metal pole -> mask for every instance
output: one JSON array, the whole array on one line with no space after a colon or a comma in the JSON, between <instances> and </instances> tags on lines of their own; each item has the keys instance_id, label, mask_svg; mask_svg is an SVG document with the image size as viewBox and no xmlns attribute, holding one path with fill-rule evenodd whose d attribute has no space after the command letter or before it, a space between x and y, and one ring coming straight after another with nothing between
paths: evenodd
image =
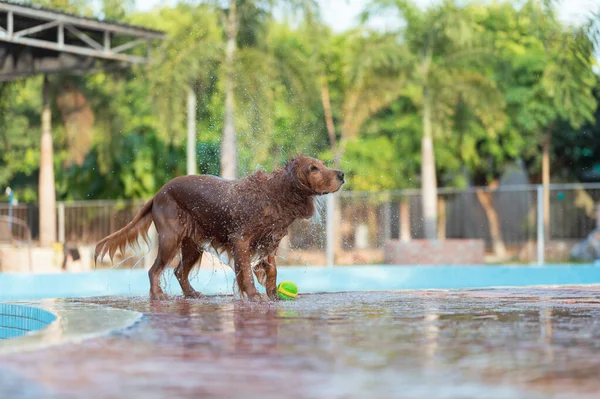
<instances>
[{"instance_id":1,"label":"metal pole","mask_svg":"<svg viewBox=\"0 0 600 399\"><path fill-rule=\"evenodd\" d=\"M8 195L9 199L9 211L8 215L9 221L8 220L9 226L12 235L12 225L13 207L14 193L12 189L8 186L6 189L6 194Z\"/></svg>"},{"instance_id":2,"label":"metal pole","mask_svg":"<svg viewBox=\"0 0 600 399\"><path fill-rule=\"evenodd\" d=\"M544 189L543 185L538 185L537 190L537 261L538 265L543 265L544 263L545 242L544 215Z\"/></svg>"},{"instance_id":3,"label":"metal pole","mask_svg":"<svg viewBox=\"0 0 600 399\"><path fill-rule=\"evenodd\" d=\"M390 199L384 204L383 213L383 226L384 230L382 235L384 239L384 243L391 239L391 227L392 223L391 216L391 199Z\"/></svg>"},{"instance_id":4,"label":"metal pole","mask_svg":"<svg viewBox=\"0 0 600 399\"><path fill-rule=\"evenodd\" d=\"M335 201L334 194L329 194L331 195L327 195L326 210L326 262L328 267L334 266L335 256Z\"/></svg>"},{"instance_id":5,"label":"metal pole","mask_svg":"<svg viewBox=\"0 0 600 399\"><path fill-rule=\"evenodd\" d=\"M187 135L187 174L190 175L196 174L196 106L197 102L196 95L193 89L190 87L188 90L188 105L187 114L188 118L187 123L188 130Z\"/></svg>"},{"instance_id":6,"label":"metal pole","mask_svg":"<svg viewBox=\"0 0 600 399\"><path fill-rule=\"evenodd\" d=\"M58 241L63 244L65 243L65 207L64 202L59 202L58 205Z\"/></svg>"}]
</instances>

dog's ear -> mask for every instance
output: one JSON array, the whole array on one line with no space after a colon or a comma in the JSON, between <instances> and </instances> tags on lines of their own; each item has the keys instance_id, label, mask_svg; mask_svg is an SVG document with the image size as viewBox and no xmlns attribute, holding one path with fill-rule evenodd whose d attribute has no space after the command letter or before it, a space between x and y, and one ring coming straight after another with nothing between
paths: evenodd
<instances>
[{"instance_id":1,"label":"dog's ear","mask_svg":"<svg viewBox=\"0 0 600 399\"><path fill-rule=\"evenodd\" d=\"M292 158L286 163L285 168L288 173L289 174L296 177L300 163L299 160L299 156L296 156Z\"/></svg>"}]
</instances>

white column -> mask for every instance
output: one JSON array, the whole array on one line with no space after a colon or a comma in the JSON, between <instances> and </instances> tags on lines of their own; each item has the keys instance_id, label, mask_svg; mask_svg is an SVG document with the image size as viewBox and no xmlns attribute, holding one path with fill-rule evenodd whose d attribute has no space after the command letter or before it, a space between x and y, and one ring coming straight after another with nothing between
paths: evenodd
<instances>
[{"instance_id":1,"label":"white column","mask_svg":"<svg viewBox=\"0 0 600 399\"><path fill-rule=\"evenodd\" d=\"M46 75L43 82L42 122L42 128L40 152L41 152L39 178L39 233L40 245L43 247L49 247L56 242L56 205L55 182L53 159L53 142L51 128L50 88Z\"/></svg>"},{"instance_id":2,"label":"white column","mask_svg":"<svg viewBox=\"0 0 600 399\"><path fill-rule=\"evenodd\" d=\"M197 163L196 154L196 106L197 102L196 95L192 88L188 88L187 130L187 174L190 175L196 174L196 167Z\"/></svg>"},{"instance_id":3,"label":"white column","mask_svg":"<svg viewBox=\"0 0 600 399\"><path fill-rule=\"evenodd\" d=\"M538 265L542 265L546 262L544 260L545 244L545 239L544 216L544 185L538 185L537 190L537 261Z\"/></svg>"},{"instance_id":4,"label":"white column","mask_svg":"<svg viewBox=\"0 0 600 399\"><path fill-rule=\"evenodd\" d=\"M326 260L327 266L331 267L334 266L335 256L335 211L334 209L335 205L335 201L334 194L329 194L331 195L327 195L326 210Z\"/></svg>"},{"instance_id":5,"label":"white column","mask_svg":"<svg viewBox=\"0 0 600 399\"><path fill-rule=\"evenodd\" d=\"M64 202L59 202L57 206L58 214L58 242L62 243L64 246L65 242L65 206Z\"/></svg>"}]
</instances>

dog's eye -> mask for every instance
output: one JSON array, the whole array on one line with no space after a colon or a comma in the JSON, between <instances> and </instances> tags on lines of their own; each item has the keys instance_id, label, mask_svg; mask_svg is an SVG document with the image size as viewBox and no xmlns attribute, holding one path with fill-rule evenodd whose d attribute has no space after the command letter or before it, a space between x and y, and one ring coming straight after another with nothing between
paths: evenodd
<instances>
[{"instance_id":1,"label":"dog's eye","mask_svg":"<svg viewBox=\"0 0 600 399\"><path fill-rule=\"evenodd\" d=\"M311 172L315 172L319 170L318 167L314 166L316 165L311 165L310 170Z\"/></svg>"}]
</instances>

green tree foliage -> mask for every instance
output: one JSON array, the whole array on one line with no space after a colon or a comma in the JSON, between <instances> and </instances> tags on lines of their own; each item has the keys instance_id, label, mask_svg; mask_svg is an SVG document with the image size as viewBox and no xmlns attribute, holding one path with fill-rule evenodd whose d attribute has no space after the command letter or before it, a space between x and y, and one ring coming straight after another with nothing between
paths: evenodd
<instances>
[{"instance_id":1,"label":"green tree foliage","mask_svg":"<svg viewBox=\"0 0 600 399\"><path fill-rule=\"evenodd\" d=\"M91 2L84 0L30 0L24 2L44 7L56 9L60 10L64 12L84 16L93 16L93 10Z\"/></svg>"},{"instance_id":2,"label":"green tree foliage","mask_svg":"<svg viewBox=\"0 0 600 399\"><path fill-rule=\"evenodd\" d=\"M481 22L481 14L486 11L479 6L473 5L460 6L458 2L448 0L422 11L412 2L405 0L374 0L365 13L365 18L395 11L401 19L397 32L398 40L406 45L407 55L406 73L409 85L413 85L417 90L407 90L412 96L413 103L418 107L423 119L421 170L421 179L425 232L427 238L436 238L437 215L436 192L437 182L433 140L435 135L439 138L448 136L458 117L463 116L474 117L492 133L503 125L503 98L496 86L482 71L482 55L489 51L488 34ZM467 106L469 113L459 113L461 103Z\"/></svg>"},{"instance_id":3,"label":"green tree foliage","mask_svg":"<svg viewBox=\"0 0 600 399\"><path fill-rule=\"evenodd\" d=\"M6 83L0 86L0 187L10 186L18 193L21 200L30 200L36 197L34 186L37 180L37 171L39 167L40 126L39 115L39 109L41 105L40 87L42 82L38 79Z\"/></svg>"},{"instance_id":4,"label":"green tree foliage","mask_svg":"<svg viewBox=\"0 0 600 399\"><path fill-rule=\"evenodd\" d=\"M150 87L149 93L151 102L157 112L160 124L160 131L164 140L180 144L185 141L186 133L187 92L190 88L196 92L199 100L199 112L200 120L211 120L210 108L215 106L212 103L216 88L219 63L222 57L222 34L216 13L205 6L194 6L187 4L180 4L172 8L168 7L160 8L150 13L132 16L131 21L136 24L155 28L167 32L167 38L153 54L153 61L145 75L143 70L137 71ZM219 129L213 125L205 124L199 127L206 138L206 131L214 131ZM208 134L213 140L219 137L214 134Z\"/></svg>"},{"instance_id":5,"label":"green tree foliage","mask_svg":"<svg viewBox=\"0 0 600 399\"><path fill-rule=\"evenodd\" d=\"M400 95L406 84L402 76L407 61L405 47L398 44L394 35L384 34L359 29L340 35L332 35L327 29L320 29L317 34L321 36L314 46L313 69L315 78L321 87L321 101L328 132L329 149L322 157L334 159L345 167L349 167L350 158L344 156L347 145L358 146L361 139L360 134L366 122L373 116L389 107Z\"/></svg>"},{"instance_id":6,"label":"green tree foliage","mask_svg":"<svg viewBox=\"0 0 600 399\"><path fill-rule=\"evenodd\" d=\"M582 28L566 27L560 24L552 11L543 7L536 1L530 1L520 11L506 5L497 8L493 20L499 54L495 75L507 101L508 124L505 131L511 138L507 153L512 158L521 157L527 161L533 174L541 174L541 154L540 149L544 141L552 132L559 121L564 121L577 130L585 122L594 120L593 114L596 107L596 101L592 92L597 83L592 68L594 63L592 43ZM489 178L480 182L484 184L488 182ZM525 138L519 144L519 137Z\"/></svg>"},{"instance_id":7,"label":"green tree foliage","mask_svg":"<svg viewBox=\"0 0 600 399\"><path fill-rule=\"evenodd\" d=\"M582 181L584 182L600 180L600 106L598 106L592 122L588 122L576 130L571 124L563 120L556 125L552 143L552 167L556 172L554 177L560 181ZM597 103L600 104L600 80L599 80L594 91L594 93Z\"/></svg>"},{"instance_id":8,"label":"green tree foliage","mask_svg":"<svg viewBox=\"0 0 600 399\"><path fill-rule=\"evenodd\" d=\"M407 0L374 0L364 17L383 12L398 23L395 29L384 32L362 26L337 34L321 23L314 1L259 2L237 0L240 23L232 72L235 124L238 147L238 173L243 175L258 168L272 169L298 151L341 162L348 175L349 189L372 191L421 187L424 137L430 137L433 143L433 178L434 187L493 184L515 160L524 160L535 178L540 174L543 144L552 132L551 157L555 178L586 180L598 157L598 83L592 55L598 44L597 23L573 28L560 23L551 8L532 0L517 8L512 2L477 3L445 1L424 9ZM135 12L132 1L103 0L93 4L77 0L36 0L31 2L77 14L137 24L166 31L169 36L153 54L152 65L83 76L50 76L53 118L54 158L58 199L137 198L151 196L167 179L185 173L186 101L190 87L197 95L198 166L201 173L220 174L219 160L225 110L226 19L231 1L187 1L141 13ZM35 201L37 196L40 130L41 77L0 85L0 186L12 186L21 201ZM67 118L73 97L82 100L87 110Z\"/></svg>"},{"instance_id":9,"label":"green tree foliage","mask_svg":"<svg viewBox=\"0 0 600 399\"><path fill-rule=\"evenodd\" d=\"M377 191L389 189L410 189L418 187L418 182L420 159L420 143L418 139L422 130L422 123L417 111L409 98L403 96L365 123L363 134L357 139L351 141L347 144L344 159L344 167L349 177L348 181L349 189L361 191ZM435 150L443 150L445 146L440 146ZM444 154L435 154L439 157Z\"/></svg>"}]
</instances>

